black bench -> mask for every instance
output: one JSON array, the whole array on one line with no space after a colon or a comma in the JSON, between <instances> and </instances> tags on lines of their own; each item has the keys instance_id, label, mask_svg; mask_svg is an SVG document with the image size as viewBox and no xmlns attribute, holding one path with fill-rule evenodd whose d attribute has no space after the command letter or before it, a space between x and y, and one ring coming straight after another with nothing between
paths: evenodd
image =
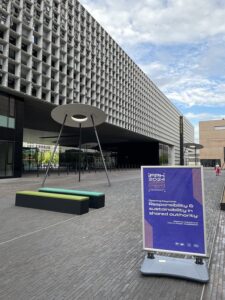
<instances>
[{"instance_id":1,"label":"black bench","mask_svg":"<svg viewBox=\"0 0 225 300\"><path fill-rule=\"evenodd\" d=\"M58 194L54 193L49 193L33 191L20 191L16 193L16 198L15 205L25 207L42 209L60 212L67 213L76 214L80 215L89 212L89 198L87 197L71 195Z\"/></svg>"},{"instance_id":2,"label":"black bench","mask_svg":"<svg viewBox=\"0 0 225 300\"><path fill-rule=\"evenodd\" d=\"M86 191L77 190L69 189L56 188L42 187L44 188L39 188L39 191L47 193L55 193L62 194L73 195L89 197L90 200L89 205L90 208L100 208L105 206L105 194L103 193L98 192Z\"/></svg>"}]
</instances>

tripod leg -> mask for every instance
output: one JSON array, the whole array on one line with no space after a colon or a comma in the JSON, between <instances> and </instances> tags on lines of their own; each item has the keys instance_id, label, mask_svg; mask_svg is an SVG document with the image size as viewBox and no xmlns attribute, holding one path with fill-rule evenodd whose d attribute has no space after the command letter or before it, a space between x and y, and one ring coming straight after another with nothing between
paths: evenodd
<instances>
[{"instance_id":1,"label":"tripod leg","mask_svg":"<svg viewBox=\"0 0 225 300\"><path fill-rule=\"evenodd\" d=\"M105 161L102 150L99 139L96 127L95 128L94 119L92 115L91 116L92 122L96 137L98 144L102 159L106 175L108 181L108 185L111 186L111 185L108 174L107 169L105 162Z\"/></svg>"},{"instance_id":2,"label":"tripod leg","mask_svg":"<svg viewBox=\"0 0 225 300\"><path fill-rule=\"evenodd\" d=\"M81 133L82 135L81 127L81 123L78 125L80 125L79 129L80 127L79 142L79 183L81 179L81 142L82 138Z\"/></svg>"},{"instance_id":3,"label":"tripod leg","mask_svg":"<svg viewBox=\"0 0 225 300\"><path fill-rule=\"evenodd\" d=\"M64 118L64 120L61 127L56 143L52 154L49 162L48 165L45 176L42 183L42 187L44 187L45 182L48 175L49 170L54 156L56 150L59 143L60 138L62 133L63 128L67 118L67 113Z\"/></svg>"}]
</instances>

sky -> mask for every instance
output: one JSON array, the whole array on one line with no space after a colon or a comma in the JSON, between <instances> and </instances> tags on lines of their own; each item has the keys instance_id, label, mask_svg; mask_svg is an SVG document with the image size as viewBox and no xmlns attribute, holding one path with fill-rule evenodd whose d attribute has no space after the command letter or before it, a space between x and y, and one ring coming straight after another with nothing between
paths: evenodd
<instances>
[{"instance_id":1,"label":"sky","mask_svg":"<svg viewBox=\"0 0 225 300\"><path fill-rule=\"evenodd\" d=\"M225 0L101 0L80 0L80 2L149 77L195 127L195 141L198 142L198 125L199 121L225 118Z\"/></svg>"}]
</instances>

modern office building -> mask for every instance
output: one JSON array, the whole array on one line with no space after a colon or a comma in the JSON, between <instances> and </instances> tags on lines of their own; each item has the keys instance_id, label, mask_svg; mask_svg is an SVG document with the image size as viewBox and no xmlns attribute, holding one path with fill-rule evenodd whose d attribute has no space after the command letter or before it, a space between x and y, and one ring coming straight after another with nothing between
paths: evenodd
<instances>
[{"instance_id":1,"label":"modern office building","mask_svg":"<svg viewBox=\"0 0 225 300\"><path fill-rule=\"evenodd\" d=\"M202 165L208 167L215 167L216 164L218 164L224 168L225 156L225 120L223 119L221 120L203 121L199 123L199 130L200 142L204 147L204 148L200 150L200 160Z\"/></svg>"},{"instance_id":2,"label":"modern office building","mask_svg":"<svg viewBox=\"0 0 225 300\"><path fill-rule=\"evenodd\" d=\"M22 141L28 142L35 137L40 140L40 130L43 136L46 131L56 133L60 127L50 118L50 113L54 106L78 102L92 105L101 109L107 114L107 121L98 128L103 149L116 152L118 162L123 162L143 164L178 164L182 161L183 149L183 142L193 142L194 136L193 128L177 109L137 65L129 57L77 0L0 0L0 153L0 177L20 176L22 165ZM64 133L68 137L62 137L60 141L61 145L75 146L77 142L77 133L66 127ZM83 135L86 142L93 141L94 135L87 129ZM54 138L48 141L53 142Z\"/></svg>"}]
</instances>

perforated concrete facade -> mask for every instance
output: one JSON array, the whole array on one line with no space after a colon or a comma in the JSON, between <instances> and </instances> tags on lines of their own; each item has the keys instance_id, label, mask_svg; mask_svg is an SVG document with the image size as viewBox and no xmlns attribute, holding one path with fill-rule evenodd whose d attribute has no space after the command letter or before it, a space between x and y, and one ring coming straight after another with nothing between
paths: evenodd
<instances>
[{"instance_id":1,"label":"perforated concrete facade","mask_svg":"<svg viewBox=\"0 0 225 300\"><path fill-rule=\"evenodd\" d=\"M24 97L32 96L43 101L58 105L77 102L90 104L99 108L106 112L108 123L124 128L174 146L175 160L179 163L179 119L180 113L157 87L131 59L100 25L96 21L77 0L11 0L0 0L0 84L6 88L15 90ZM185 124L185 142L193 142L193 128L186 119Z\"/></svg>"}]
</instances>

